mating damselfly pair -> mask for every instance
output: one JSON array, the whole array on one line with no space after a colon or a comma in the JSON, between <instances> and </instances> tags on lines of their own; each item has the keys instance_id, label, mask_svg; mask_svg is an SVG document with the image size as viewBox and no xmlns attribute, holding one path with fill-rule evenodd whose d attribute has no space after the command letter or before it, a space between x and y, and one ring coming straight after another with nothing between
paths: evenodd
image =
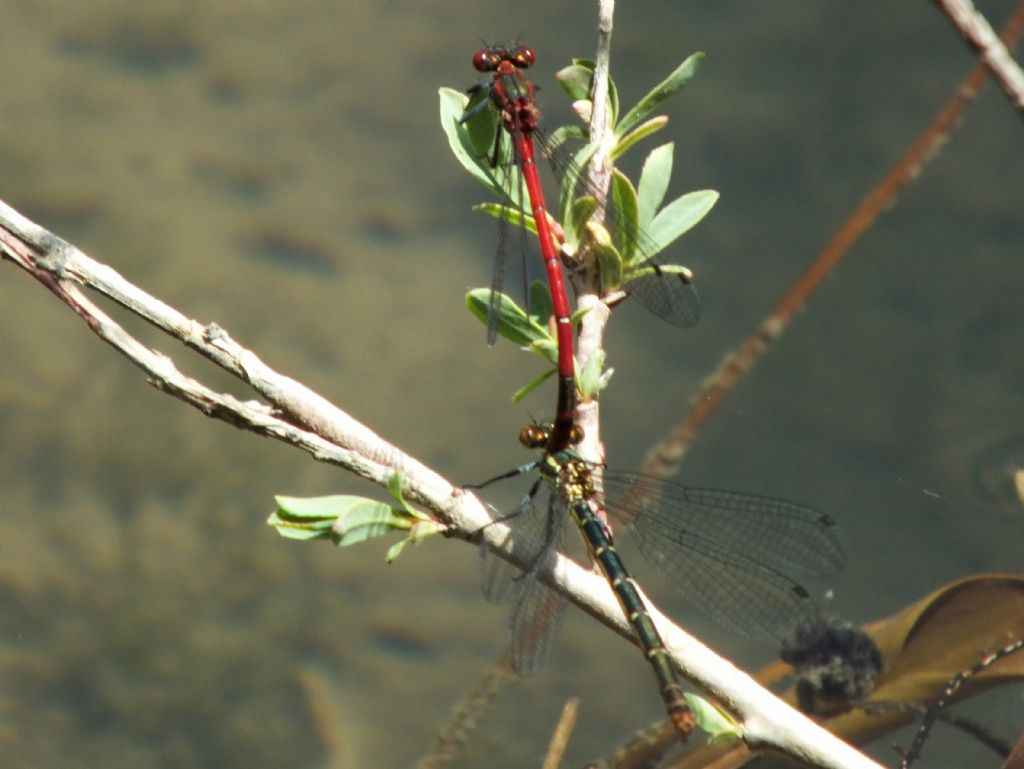
<instances>
[{"instance_id":1,"label":"mating damselfly pair","mask_svg":"<svg viewBox=\"0 0 1024 769\"><path fill-rule=\"evenodd\" d=\"M565 520L571 517L578 526L591 555L604 573L653 671L670 718L684 737L692 730L692 718L665 647L630 576L617 553L606 519L630 529L637 548L666 581L725 628L762 640L781 641L800 626L818 620L820 611L800 579L831 574L845 563L835 520L816 509L775 498L724 490L694 488L635 473L618 472L583 461L572 448L544 452L541 458L479 485L536 471L540 474L516 509L499 517L510 524L511 550L521 568L485 552L482 568L482 588L488 600L513 603L509 619L512 667L521 674L531 674L546 657L566 604L536 578L536 572L562 545ZM549 427L532 425L521 430L520 440L527 448L544 449L550 434Z\"/></svg>"},{"instance_id":2,"label":"mating damselfly pair","mask_svg":"<svg viewBox=\"0 0 1024 769\"><path fill-rule=\"evenodd\" d=\"M493 557L485 559L482 583L488 599L513 602L510 618L512 667L520 673L531 673L545 657L566 604L535 579L538 569L560 548L565 520L571 516L579 528L591 555L607 579L654 674L669 717L684 738L693 730L693 719L665 646L633 581L616 552L607 520L629 527L640 551L668 581L722 624L749 635L778 640L817 615L817 608L799 579L832 573L844 563L834 519L812 508L772 498L727 491L692 488L636 474L613 472L585 461L574 448L582 433L576 425L576 381L571 312L560 265L568 235L580 242L583 230L566 232L596 207L588 201L603 193L583 188L582 204L570 201L584 175L574 161L558 154L562 136L546 137L539 128L534 86L523 74L536 61L533 50L519 45L483 48L472 58L475 69L492 75L491 82L474 87L457 126L449 126L452 146L467 152L476 146L466 124L489 112L493 118L493 135L482 146L492 148L474 159L483 181L511 202L496 214L502 219L526 222L537 235L548 278L557 333L558 399L553 427L525 427L519 438L527 447L544 450L541 458L492 480L539 470L539 475L517 509L500 517L510 523L511 549L518 566ZM610 256L598 257L608 294L634 294L651 312L680 327L696 324L700 311L688 269L655 261L654 255L707 212L680 218L674 202L657 213L668 181L646 167L638 191L614 171L610 212L620 208ZM548 215L536 167L534 137L555 167L570 177L560 201L561 225ZM617 136L622 147L632 143L653 103L641 110L639 105L622 119ZM488 339L492 342L501 271L499 258L490 296ZM512 137L510 163L504 167L500 150L503 132ZM639 225L642 219L658 228L658 238L648 237ZM531 219L522 211L525 200L530 202Z\"/></svg>"}]
</instances>

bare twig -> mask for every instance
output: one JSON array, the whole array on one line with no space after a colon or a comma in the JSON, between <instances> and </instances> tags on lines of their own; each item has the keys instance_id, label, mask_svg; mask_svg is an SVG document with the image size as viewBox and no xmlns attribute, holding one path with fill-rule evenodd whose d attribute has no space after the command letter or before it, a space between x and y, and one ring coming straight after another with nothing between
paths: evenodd
<instances>
[{"instance_id":1,"label":"bare twig","mask_svg":"<svg viewBox=\"0 0 1024 769\"><path fill-rule=\"evenodd\" d=\"M960 672L950 680L941 692L926 704L924 717L911 746L906 752L900 765L901 769L906 769L919 758L933 726L943 712L950 704L960 687L970 678L981 673L1006 656L1019 652L1024 646L1024 639L1018 639L987 655L970 668Z\"/></svg>"},{"instance_id":2,"label":"bare twig","mask_svg":"<svg viewBox=\"0 0 1024 769\"><path fill-rule=\"evenodd\" d=\"M580 705L580 698L573 697L566 701L561 715L551 739L547 753L542 764L542 769L559 769L570 739L572 732L575 727Z\"/></svg>"},{"instance_id":3,"label":"bare twig","mask_svg":"<svg viewBox=\"0 0 1024 769\"><path fill-rule=\"evenodd\" d=\"M906 153L860 204L846 222L748 339L737 349L729 353L719 366L705 381L701 389L692 399L687 413L668 438L648 453L642 472L659 477L669 477L703 426L739 382L749 374L767 348L783 333L794 316L831 271L903 189L916 179L927 162L933 158L985 80L986 68L979 64L956 90L954 95ZM1017 40L1024 28L1024 2L1004 27L1001 37L1008 45Z\"/></svg>"},{"instance_id":4,"label":"bare twig","mask_svg":"<svg viewBox=\"0 0 1024 769\"><path fill-rule=\"evenodd\" d=\"M506 652L486 673L474 690L456 705L447 721L439 732L429 754L416 763L416 769L439 769L454 760L476 726L479 719L492 705L503 688L516 677L512 670L509 656Z\"/></svg>"}]
</instances>

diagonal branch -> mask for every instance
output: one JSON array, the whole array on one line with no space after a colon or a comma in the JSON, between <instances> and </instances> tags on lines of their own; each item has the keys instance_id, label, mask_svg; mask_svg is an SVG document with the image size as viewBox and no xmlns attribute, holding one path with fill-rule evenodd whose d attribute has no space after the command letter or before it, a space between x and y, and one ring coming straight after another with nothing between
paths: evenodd
<instances>
[{"instance_id":1,"label":"diagonal branch","mask_svg":"<svg viewBox=\"0 0 1024 769\"><path fill-rule=\"evenodd\" d=\"M968 44L977 54L979 59L999 84L1019 112L1024 116L1024 73L1012 57L1003 41L998 37L983 15L977 10L969 0L935 0L936 3Z\"/></svg>"},{"instance_id":2,"label":"diagonal branch","mask_svg":"<svg viewBox=\"0 0 1024 769\"><path fill-rule=\"evenodd\" d=\"M82 318L89 328L143 371L151 384L216 419L293 445L321 461L335 464L384 487L395 471L403 474L403 495L431 510L446 526L448 535L483 544L510 561L508 527L492 520L478 497L458 488L302 384L272 369L215 323L204 324L193 320L127 281L113 269L98 262L0 201L0 255L25 270ZM668 620L646 601L674 660L686 676L720 700L738 718L744 739L754 748L772 747L823 767L866 769L878 766L758 685L752 679ZM82 288L91 288L180 341L252 387L264 400L245 401L215 390L181 372L169 356L145 346L90 300ZM606 581L560 554L545 562L536 577L627 639L634 635Z\"/></svg>"}]
</instances>

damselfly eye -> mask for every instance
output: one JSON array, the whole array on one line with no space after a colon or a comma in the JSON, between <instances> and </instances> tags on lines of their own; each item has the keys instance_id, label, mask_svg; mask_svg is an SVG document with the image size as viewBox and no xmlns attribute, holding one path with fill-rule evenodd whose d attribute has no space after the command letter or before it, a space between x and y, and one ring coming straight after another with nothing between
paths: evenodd
<instances>
[{"instance_id":1,"label":"damselfly eye","mask_svg":"<svg viewBox=\"0 0 1024 769\"><path fill-rule=\"evenodd\" d=\"M518 68L525 69L531 67L535 62L536 57L534 51L530 48L526 46L519 46L511 53L511 59L514 65Z\"/></svg>"},{"instance_id":2,"label":"damselfly eye","mask_svg":"<svg viewBox=\"0 0 1024 769\"><path fill-rule=\"evenodd\" d=\"M494 71L500 61L500 56L489 49L480 49L474 54L472 62L475 69L480 72L485 72Z\"/></svg>"},{"instance_id":3,"label":"damselfly eye","mask_svg":"<svg viewBox=\"0 0 1024 769\"><path fill-rule=\"evenodd\" d=\"M537 448L543 448L546 444L549 437L550 431L542 426L531 424L522 428L519 434L519 441L524 447L532 449Z\"/></svg>"}]
</instances>

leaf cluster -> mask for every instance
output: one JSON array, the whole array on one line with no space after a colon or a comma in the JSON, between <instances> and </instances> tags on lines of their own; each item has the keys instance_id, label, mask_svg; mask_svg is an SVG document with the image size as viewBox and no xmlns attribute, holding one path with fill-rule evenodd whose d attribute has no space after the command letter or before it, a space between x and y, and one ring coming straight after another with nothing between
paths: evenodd
<instances>
[{"instance_id":1,"label":"leaf cluster","mask_svg":"<svg viewBox=\"0 0 1024 769\"><path fill-rule=\"evenodd\" d=\"M574 124L540 135L541 147L561 178L557 221L550 213L552 229L563 236L562 253L598 261L603 294L630 290L630 284L652 277L654 272L689 274L687 267L654 259L707 215L719 197L714 190L696 190L665 203L672 171L674 145L670 142L654 148L646 156L637 185L615 167L607 194L588 188L583 171L597 148L584 125ZM473 209L537 234L537 227L526 200L520 170L511 156L510 141L501 141L503 129L495 109L483 109L480 100L488 97L485 89L476 90L471 97L450 88L440 88L440 119L452 152L463 167L501 201L480 203ZM558 347L548 325L550 297L543 303L544 289L533 287L527 311L505 294L492 303L489 289L474 289L466 296L469 309L483 324L489 323L488 308L494 305L496 333L555 366ZM669 118L653 114L665 100L683 88L694 76L704 55L699 53L691 56L619 118L619 92L613 81L608 84L608 110L612 139L610 158L613 163L644 139L666 127ZM556 75L560 87L573 100L577 113L590 115L595 63L578 58ZM590 374L576 383L583 395L595 394L607 381L611 373L601 371L604 360L584 362L581 370ZM554 374L552 368L519 390L512 399L517 400ZM565 145L575 141L584 144L570 154ZM598 221L598 213L603 212L606 224Z\"/></svg>"}]
</instances>

